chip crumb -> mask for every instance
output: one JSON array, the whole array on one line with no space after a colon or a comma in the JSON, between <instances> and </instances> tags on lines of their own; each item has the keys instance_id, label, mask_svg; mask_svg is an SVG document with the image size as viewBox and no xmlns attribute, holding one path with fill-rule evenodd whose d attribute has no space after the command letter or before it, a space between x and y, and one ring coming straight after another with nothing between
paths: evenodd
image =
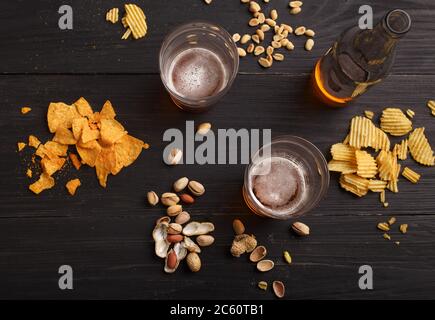
<instances>
[{"instance_id":1,"label":"chip crumb","mask_svg":"<svg viewBox=\"0 0 435 320\"><path fill-rule=\"evenodd\" d=\"M28 113L32 110L31 108L26 106L27 107L22 107L21 110L21 112L23 115Z\"/></svg>"},{"instance_id":2,"label":"chip crumb","mask_svg":"<svg viewBox=\"0 0 435 320\"><path fill-rule=\"evenodd\" d=\"M369 119L372 120L374 116L374 112L372 111L367 110L365 111L364 112L365 116Z\"/></svg>"},{"instance_id":3,"label":"chip crumb","mask_svg":"<svg viewBox=\"0 0 435 320\"><path fill-rule=\"evenodd\" d=\"M148 143L144 143L143 145L143 149L145 149L145 150L150 148L150 145Z\"/></svg>"},{"instance_id":4,"label":"chip crumb","mask_svg":"<svg viewBox=\"0 0 435 320\"><path fill-rule=\"evenodd\" d=\"M82 164L78 157L75 153L71 153L70 152L69 157L72 163L76 170L79 170Z\"/></svg>"},{"instance_id":5,"label":"chip crumb","mask_svg":"<svg viewBox=\"0 0 435 320\"><path fill-rule=\"evenodd\" d=\"M384 202L383 205L386 209L389 205L389 203L388 202Z\"/></svg>"},{"instance_id":6,"label":"chip crumb","mask_svg":"<svg viewBox=\"0 0 435 320\"><path fill-rule=\"evenodd\" d=\"M29 168L28 168L26 172L26 176L29 178L32 178L33 174L32 170Z\"/></svg>"},{"instance_id":7,"label":"chip crumb","mask_svg":"<svg viewBox=\"0 0 435 320\"><path fill-rule=\"evenodd\" d=\"M117 22L118 22L119 16L119 9L117 8L111 8L106 14L106 21L108 21L114 24Z\"/></svg>"},{"instance_id":8,"label":"chip crumb","mask_svg":"<svg viewBox=\"0 0 435 320\"><path fill-rule=\"evenodd\" d=\"M395 217L391 217L390 219L389 217L388 223L390 226L394 224L396 222L396 218Z\"/></svg>"},{"instance_id":9,"label":"chip crumb","mask_svg":"<svg viewBox=\"0 0 435 320\"><path fill-rule=\"evenodd\" d=\"M407 233L408 225L409 224L401 224L399 227L399 229L402 234L406 234Z\"/></svg>"},{"instance_id":10,"label":"chip crumb","mask_svg":"<svg viewBox=\"0 0 435 320\"><path fill-rule=\"evenodd\" d=\"M66 188L72 197L73 196L74 196L78 187L81 186L81 181L78 179L74 179L69 181L66 183Z\"/></svg>"},{"instance_id":11,"label":"chip crumb","mask_svg":"<svg viewBox=\"0 0 435 320\"><path fill-rule=\"evenodd\" d=\"M412 109L408 109L407 108L406 113L408 116L408 117L412 119L415 115L415 113Z\"/></svg>"},{"instance_id":12,"label":"chip crumb","mask_svg":"<svg viewBox=\"0 0 435 320\"><path fill-rule=\"evenodd\" d=\"M28 144L29 146L34 148L37 149L41 143L41 142L36 136L32 135L31 134L28 138Z\"/></svg>"},{"instance_id":13,"label":"chip crumb","mask_svg":"<svg viewBox=\"0 0 435 320\"><path fill-rule=\"evenodd\" d=\"M26 143L22 142L18 142L17 145L18 151L22 151L26 146Z\"/></svg>"},{"instance_id":14,"label":"chip crumb","mask_svg":"<svg viewBox=\"0 0 435 320\"><path fill-rule=\"evenodd\" d=\"M411 182L415 184L416 183L418 182L421 176L421 175L414 171L408 167L405 167L402 173L403 178L404 177Z\"/></svg>"},{"instance_id":15,"label":"chip crumb","mask_svg":"<svg viewBox=\"0 0 435 320\"><path fill-rule=\"evenodd\" d=\"M429 100L427 103L427 107L431 110L431 113L434 117L435 115L435 100Z\"/></svg>"},{"instance_id":16,"label":"chip crumb","mask_svg":"<svg viewBox=\"0 0 435 320\"><path fill-rule=\"evenodd\" d=\"M400 242L398 241L395 242L396 245L400 245Z\"/></svg>"},{"instance_id":17,"label":"chip crumb","mask_svg":"<svg viewBox=\"0 0 435 320\"><path fill-rule=\"evenodd\" d=\"M43 191L52 188L55 184L55 182L53 178L46 173L44 171L40 176L38 181L37 181L29 186L29 190L30 190L36 194L40 194Z\"/></svg>"},{"instance_id":18,"label":"chip crumb","mask_svg":"<svg viewBox=\"0 0 435 320\"><path fill-rule=\"evenodd\" d=\"M388 233L384 233L383 235L384 239L388 240L392 240L391 239L390 235L386 234Z\"/></svg>"}]
</instances>

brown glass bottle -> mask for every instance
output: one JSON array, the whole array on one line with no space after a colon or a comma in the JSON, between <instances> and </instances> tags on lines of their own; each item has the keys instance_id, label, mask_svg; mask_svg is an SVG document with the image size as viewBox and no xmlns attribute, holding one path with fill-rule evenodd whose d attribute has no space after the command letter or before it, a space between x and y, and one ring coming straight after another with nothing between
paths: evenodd
<instances>
[{"instance_id":1,"label":"brown glass bottle","mask_svg":"<svg viewBox=\"0 0 435 320\"><path fill-rule=\"evenodd\" d=\"M382 20L372 29L361 30L358 26L346 30L320 60L316 64L312 78L315 95L322 101L331 106L344 106L363 93L371 86L382 81L388 74L394 62L395 50L398 40L410 30L411 20L409 14L402 10L396 9L387 13Z\"/></svg>"}]
</instances>

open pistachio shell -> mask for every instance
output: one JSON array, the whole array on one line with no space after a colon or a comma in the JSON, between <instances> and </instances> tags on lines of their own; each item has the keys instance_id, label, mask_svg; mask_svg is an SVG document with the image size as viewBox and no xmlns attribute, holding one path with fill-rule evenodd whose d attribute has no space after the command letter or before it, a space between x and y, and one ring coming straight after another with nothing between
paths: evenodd
<instances>
[{"instance_id":1,"label":"open pistachio shell","mask_svg":"<svg viewBox=\"0 0 435 320\"><path fill-rule=\"evenodd\" d=\"M183 229L182 233L187 236L190 236L203 235L208 233L214 231L214 225L211 223L207 222L203 223L195 222L190 222L190 223L186 225Z\"/></svg>"},{"instance_id":2,"label":"open pistachio shell","mask_svg":"<svg viewBox=\"0 0 435 320\"><path fill-rule=\"evenodd\" d=\"M285 287L283 283L284 282L278 281L274 281L272 286L275 294L278 298L283 298L285 294Z\"/></svg>"},{"instance_id":3,"label":"open pistachio shell","mask_svg":"<svg viewBox=\"0 0 435 320\"><path fill-rule=\"evenodd\" d=\"M153 231L152 235L155 242L155 252L157 256L161 258L165 258L167 255L169 244L166 239L167 237L167 229L168 225L165 223L161 223L157 224Z\"/></svg>"},{"instance_id":4,"label":"open pistachio shell","mask_svg":"<svg viewBox=\"0 0 435 320\"><path fill-rule=\"evenodd\" d=\"M274 262L270 260L262 260L257 263L257 269L262 272L266 272L269 271L274 268Z\"/></svg>"},{"instance_id":5,"label":"open pistachio shell","mask_svg":"<svg viewBox=\"0 0 435 320\"><path fill-rule=\"evenodd\" d=\"M183 243L176 243L174 246L174 250L176 253L179 261L183 260L186 256L188 252L187 253L187 249L181 244Z\"/></svg>"},{"instance_id":6,"label":"open pistachio shell","mask_svg":"<svg viewBox=\"0 0 435 320\"><path fill-rule=\"evenodd\" d=\"M250 257L250 261L255 262L257 262L265 258L267 254L267 249L263 246L258 246L251 252Z\"/></svg>"}]
</instances>

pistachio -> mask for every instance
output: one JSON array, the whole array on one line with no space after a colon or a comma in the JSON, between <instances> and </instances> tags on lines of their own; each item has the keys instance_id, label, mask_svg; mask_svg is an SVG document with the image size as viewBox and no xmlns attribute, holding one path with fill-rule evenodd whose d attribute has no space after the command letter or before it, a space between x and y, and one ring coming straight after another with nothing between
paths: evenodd
<instances>
[{"instance_id":1,"label":"pistachio","mask_svg":"<svg viewBox=\"0 0 435 320\"><path fill-rule=\"evenodd\" d=\"M378 222L377 228L382 231L389 231L390 229L389 225L387 224L389 223L383 222L379 223Z\"/></svg>"},{"instance_id":2,"label":"pistachio","mask_svg":"<svg viewBox=\"0 0 435 320\"><path fill-rule=\"evenodd\" d=\"M237 48L239 57L243 57L246 56L246 52L245 49L239 47Z\"/></svg>"},{"instance_id":3,"label":"pistachio","mask_svg":"<svg viewBox=\"0 0 435 320\"><path fill-rule=\"evenodd\" d=\"M241 44L245 44L249 41L251 40L251 35L247 34L244 34L241 39L240 42Z\"/></svg>"},{"instance_id":4,"label":"pistachio","mask_svg":"<svg viewBox=\"0 0 435 320\"><path fill-rule=\"evenodd\" d=\"M264 21L271 27L275 27L276 25L276 21L272 19L268 18Z\"/></svg>"},{"instance_id":5,"label":"pistachio","mask_svg":"<svg viewBox=\"0 0 435 320\"><path fill-rule=\"evenodd\" d=\"M251 262L255 262L255 263L263 259L264 259L267 254L267 250L266 247L262 246L258 246L252 251L249 258Z\"/></svg>"},{"instance_id":6,"label":"pistachio","mask_svg":"<svg viewBox=\"0 0 435 320\"><path fill-rule=\"evenodd\" d=\"M279 61L283 61L284 59L284 55L280 53L277 53L273 54L273 56L274 60Z\"/></svg>"},{"instance_id":7,"label":"pistachio","mask_svg":"<svg viewBox=\"0 0 435 320\"><path fill-rule=\"evenodd\" d=\"M205 122L207 123L202 123L198 126L197 130L197 134L201 135L205 135L210 131L211 127L211 123Z\"/></svg>"},{"instance_id":8,"label":"pistachio","mask_svg":"<svg viewBox=\"0 0 435 320\"><path fill-rule=\"evenodd\" d=\"M180 197L181 201L187 204L191 204L195 202L195 200L191 195L187 194L181 194Z\"/></svg>"},{"instance_id":9,"label":"pistachio","mask_svg":"<svg viewBox=\"0 0 435 320\"><path fill-rule=\"evenodd\" d=\"M299 26L301 27L297 27L294 32L295 34L295 35L299 36L304 34L306 32L306 28L303 26Z\"/></svg>"},{"instance_id":10,"label":"pistachio","mask_svg":"<svg viewBox=\"0 0 435 320\"><path fill-rule=\"evenodd\" d=\"M265 281L262 281L258 282L258 287L262 290L266 291L268 287L268 283Z\"/></svg>"},{"instance_id":11,"label":"pistachio","mask_svg":"<svg viewBox=\"0 0 435 320\"><path fill-rule=\"evenodd\" d=\"M274 267L274 262L270 260L262 260L257 263L257 269L261 272L266 272L272 270Z\"/></svg>"},{"instance_id":12,"label":"pistachio","mask_svg":"<svg viewBox=\"0 0 435 320\"><path fill-rule=\"evenodd\" d=\"M297 235L302 236L306 236L310 234L310 228L305 224L301 222L296 222L292 224L292 229Z\"/></svg>"},{"instance_id":13,"label":"pistachio","mask_svg":"<svg viewBox=\"0 0 435 320\"><path fill-rule=\"evenodd\" d=\"M159 198L157 194L153 191L149 191L147 194L147 199L150 205L154 206L158 204L159 200Z\"/></svg>"},{"instance_id":14,"label":"pistachio","mask_svg":"<svg viewBox=\"0 0 435 320\"><path fill-rule=\"evenodd\" d=\"M166 240L167 236L167 224L165 223L158 223L155 227L152 233L153 240L155 241L155 252L157 256L161 258L165 258L167 256L167 252L169 247L169 244Z\"/></svg>"},{"instance_id":15,"label":"pistachio","mask_svg":"<svg viewBox=\"0 0 435 320\"><path fill-rule=\"evenodd\" d=\"M158 218L156 221L156 225L162 224L161 223L166 225L167 226L168 226L171 220L170 217L166 216L165 216Z\"/></svg>"},{"instance_id":16,"label":"pistachio","mask_svg":"<svg viewBox=\"0 0 435 320\"><path fill-rule=\"evenodd\" d=\"M262 67L267 68L271 67L272 64L267 59L263 57L261 57L258 61L259 63Z\"/></svg>"},{"instance_id":17,"label":"pistachio","mask_svg":"<svg viewBox=\"0 0 435 320\"><path fill-rule=\"evenodd\" d=\"M250 1L249 6L249 10L252 14L253 13L261 11L261 7L260 6L257 2L253 1Z\"/></svg>"},{"instance_id":18,"label":"pistachio","mask_svg":"<svg viewBox=\"0 0 435 320\"><path fill-rule=\"evenodd\" d=\"M310 38L309 40L308 38L305 44L305 48L307 51L311 51L314 45L314 40Z\"/></svg>"},{"instance_id":19,"label":"pistachio","mask_svg":"<svg viewBox=\"0 0 435 320\"><path fill-rule=\"evenodd\" d=\"M390 226L394 224L396 222L396 218L394 217L392 217L388 219L388 223Z\"/></svg>"},{"instance_id":20,"label":"pistachio","mask_svg":"<svg viewBox=\"0 0 435 320\"><path fill-rule=\"evenodd\" d=\"M169 234L166 239L169 243L178 243L184 240L183 236L181 234Z\"/></svg>"},{"instance_id":21,"label":"pistachio","mask_svg":"<svg viewBox=\"0 0 435 320\"><path fill-rule=\"evenodd\" d=\"M199 246L204 247L205 247L209 246L214 243L215 240L213 236L209 235L201 235L197 237L196 240Z\"/></svg>"},{"instance_id":22,"label":"pistachio","mask_svg":"<svg viewBox=\"0 0 435 320\"><path fill-rule=\"evenodd\" d=\"M277 20L278 18L278 14L276 9L272 9L274 10L271 10L270 14L270 18L274 20Z\"/></svg>"},{"instance_id":23,"label":"pistachio","mask_svg":"<svg viewBox=\"0 0 435 320\"><path fill-rule=\"evenodd\" d=\"M248 23L250 27L251 26L252 27L257 26L260 24L259 20L257 18L254 18L250 19Z\"/></svg>"},{"instance_id":24,"label":"pistachio","mask_svg":"<svg viewBox=\"0 0 435 320\"><path fill-rule=\"evenodd\" d=\"M239 33L236 33L232 35L232 38L235 43L239 41L241 37Z\"/></svg>"},{"instance_id":25,"label":"pistachio","mask_svg":"<svg viewBox=\"0 0 435 320\"><path fill-rule=\"evenodd\" d=\"M266 24L263 24L260 28L261 31L266 32L270 30L270 26Z\"/></svg>"},{"instance_id":26,"label":"pistachio","mask_svg":"<svg viewBox=\"0 0 435 320\"><path fill-rule=\"evenodd\" d=\"M263 46L259 46L255 47L254 51L254 55L258 56L259 55L263 53L264 53L265 50Z\"/></svg>"},{"instance_id":27,"label":"pistachio","mask_svg":"<svg viewBox=\"0 0 435 320\"><path fill-rule=\"evenodd\" d=\"M179 192L185 189L189 181L190 180L186 177L182 177L175 181L173 185L173 188L175 192Z\"/></svg>"},{"instance_id":28,"label":"pistachio","mask_svg":"<svg viewBox=\"0 0 435 320\"><path fill-rule=\"evenodd\" d=\"M167 210L167 215L171 217L176 216L180 213L182 212L182 206L177 204L178 205L173 205L168 207Z\"/></svg>"},{"instance_id":29,"label":"pistachio","mask_svg":"<svg viewBox=\"0 0 435 320\"><path fill-rule=\"evenodd\" d=\"M198 254L194 252L191 252L187 255L186 260L187 264L189 268L192 272L198 272L201 268L201 262L200 258Z\"/></svg>"},{"instance_id":30,"label":"pistachio","mask_svg":"<svg viewBox=\"0 0 435 320\"><path fill-rule=\"evenodd\" d=\"M167 164L170 165L176 165L181 161L183 153L180 149L176 148L173 148L170 152L167 159Z\"/></svg>"},{"instance_id":31,"label":"pistachio","mask_svg":"<svg viewBox=\"0 0 435 320\"><path fill-rule=\"evenodd\" d=\"M407 233L408 225L409 224L401 224L399 228L400 232L403 234Z\"/></svg>"},{"instance_id":32,"label":"pistachio","mask_svg":"<svg viewBox=\"0 0 435 320\"><path fill-rule=\"evenodd\" d=\"M289 4L290 7L293 8L301 7L303 4L303 2L301 1L290 1Z\"/></svg>"},{"instance_id":33,"label":"pistachio","mask_svg":"<svg viewBox=\"0 0 435 320\"><path fill-rule=\"evenodd\" d=\"M303 10L299 7L294 7L296 8L291 8L290 11L290 13L294 15L298 14Z\"/></svg>"},{"instance_id":34,"label":"pistachio","mask_svg":"<svg viewBox=\"0 0 435 320\"><path fill-rule=\"evenodd\" d=\"M275 294L278 298L283 298L285 294L285 288L284 284L280 281L273 281L272 287Z\"/></svg>"},{"instance_id":35,"label":"pistachio","mask_svg":"<svg viewBox=\"0 0 435 320\"><path fill-rule=\"evenodd\" d=\"M244 233L245 231L245 227L243 223L240 219L234 219L233 222L232 227L233 225L233 229L236 235L240 235Z\"/></svg>"},{"instance_id":36,"label":"pistachio","mask_svg":"<svg viewBox=\"0 0 435 320\"><path fill-rule=\"evenodd\" d=\"M307 29L305 32L305 35L309 37L313 37L315 36L315 32L311 29Z\"/></svg>"},{"instance_id":37,"label":"pistachio","mask_svg":"<svg viewBox=\"0 0 435 320\"><path fill-rule=\"evenodd\" d=\"M169 207L169 206L176 205L180 200L180 199L175 193L167 192L163 194L162 193L161 200L162 204Z\"/></svg>"},{"instance_id":38,"label":"pistachio","mask_svg":"<svg viewBox=\"0 0 435 320\"><path fill-rule=\"evenodd\" d=\"M170 223L167 230L168 234L173 234L171 235L180 234L182 230L182 226L180 224L176 223Z\"/></svg>"},{"instance_id":39,"label":"pistachio","mask_svg":"<svg viewBox=\"0 0 435 320\"><path fill-rule=\"evenodd\" d=\"M205 193L205 189L203 185L200 183L196 181L191 181L188 183L188 187L192 194L196 196L200 196L204 194Z\"/></svg>"},{"instance_id":40,"label":"pistachio","mask_svg":"<svg viewBox=\"0 0 435 320\"><path fill-rule=\"evenodd\" d=\"M247 48L247 50L246 48L247 53L252 53L254 50L255 45L252 43L250 43Z\"/></svg>"},{"instance_id":41,"label":"pistachio","mask_svg":"<svg viewBox=\"0 0 435 320\"><path fill-rule=\"evenodd\" d=\"M177 215L175 219L175 222L181 225L188 222L190 219L190 214L187 212L185 211L183 211Z\"/></svg>"},{"instance_id":42,"label":"pistachio","mask_svg":"<svg viewBox=\"0 0 435 320\"><path fill-rule=\"evenodd\" d=\"M291 264L292 263L292 259L288 251L284 251L283 255L285 260L288 264Z\"/></svg>"}]
</instances>

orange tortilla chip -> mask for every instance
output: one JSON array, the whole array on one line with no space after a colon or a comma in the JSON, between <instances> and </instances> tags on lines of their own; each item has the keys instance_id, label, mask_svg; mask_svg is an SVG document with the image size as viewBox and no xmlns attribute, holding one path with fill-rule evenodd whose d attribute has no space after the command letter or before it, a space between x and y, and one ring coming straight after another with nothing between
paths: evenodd
<instances>
[{"instance_id":1,"label":"orange tortilla chip","mask_svg":"<svg viewBox=\"0 0 435 320\"><path fill-rule=\"evenodd\" d=\"M100 136L100 134L99 130L95 129L91 129L87 123L86 125L84 125L81 136L81 141L84 145L85 144L93 140L97 140Z\"/></svg>"},{"instance_id":2,"label":"orange tortilla chip","mask_svg":"<svg viewBox=\"0 0 435 320\"><path fill-rule=\"evenodd\" d=\"M30 135L28 138L28 144L29 146L34 148L37 149L41 143L39 139L35 136L34 135Z\"/></svg>"},{"instance_id":3,"label":"orange tortilla chip","mask_svg":"<svg viewBox=\"0 0 435 320\"><path fill-rule=\"evenodd\" d=\"M76 140L79 140L81 137L83 129L88 123L87 119L83 118L77 118L72 121L72 129L73 135Z\"/></svg>"},{"instance_id":4,"label":"orange tortilla chip","mask_svg":"<svg viewBox=\"0 0 435 320\"><path fill-rule=\"evenodd\" d=\"M57 156L59 156L63 157L67 155L68 146L54 141L47 141L44 145L45 149L54 154Z\"/></svg>"},{"instance_id":5,"label":"orange tortilla chip","mask_svg":"<svg viewBox=\"0 0 435 320\"><path fill-rule=\"evenodd\" d=\"M81 186L81 181L78 179L74 179L69 181L68 181L66 185L66 189L67 189L71 196L74 196L78 187Z\"/></svg>"},{"instance_id":6,"label":"orange tortilla chip","mask_svg":"<svg viewBox=\"0 0 435 320\"><path fill-rule=\"evenodd\" d=\"M50 103L47 114L47 120L49 129L51 133L56 132L59 127L71 128L73 120L81 117L74 105L71 106L61 102L56 103Z\"/></svg>"},{"instance_id":7,"label":"orange tortilla chip","mask_svg":"<svg viewBox=\"0 0 435 320\"><path fill-rule=\"evenodd\" d=\"M52 188L55 184L55 182L53 178L47 174L46 173L42 173L38 181L37 181L29 186L29 189L36 194L40 194L43 191Z\"/></svg>"},{"instance_id":8,"label":"orange tortilla chip","mask_svg":"<svg viewBox=\"0 0 435 320\"><path fill-rule=\"evenodd\" d=\"M69 157L73 165L76 169L77 170L79 170L82 164L81 163L81 162L78 157L75 153L71 153L70 152Z\"/></svg>"},{"instance_id":9,"label":"orange tortilla chip","mask_svg":"<svg viewBox=\"0 0 435 320\"><path fill-rule=\"evenodd\" d=\"M32 170L29 168L28 168L26 172L26 176L29 178L32 178L33 174Z\"/></svg>"},{"instance_id":10,"label":"orange tortilla chip","mask_svg":"<svg viewBox=\"0 0 435 320\"><path fill-rule=\"evenodd\" d=\"M22 151L26 146L26 143L22 142L18 142L17 145L18 151Z\"/></svg>"},{"instance_id":11,"label":"orange tortilla chip","mask_svg":"<svg viewBox=\"0 0 435 320\"><path fill-rule=\"evenodd\" d=\"M113 119L102 119L101 122L100 135L101 133L101 142L106 145L111 145L117 142L118 141L128 133L125 131L123 126L117 121Z\"/></svg>"},{"instance_id":12,"label":"orange tortilla chip","mask_svg":"<svg viewBox=\"0 0 435 320\"><path fill-rule=\"evenodd\" d=\"M118 164L124 167L131 165L139 156L142 150L144 143L143 141L133 137L129 135L126 135L117 142L114 147L116 155L116 159Z\"/></svg>"},{"instance_id":13,"label":"orange tortilla chip","mask_svg":"<svg viewBox=\"0 0 435 320\"><path fill-rule=\"evenodd\" d=\"M93 115L93 111L92 108L86 99L82 97L80 97L74 104L76 107L79 114L84 117L90 117Z\"/></svg>"},{"instance_id":14,"label":"orange tortilla chip","mask_svg":"<svg viewBox=\"0 0 435 320\"><path fill-rule=\"evenodd\" d=\"M72 131L71 130L64 127L59 127L61 128L58 128L53 139L54 142L57 142L64 145L73 145L77 143L77 141L74 136Z\"/></svg>"},{"instance_id":15,"label":"orange tortilla chip","mask_svg":"<svg viewBox=\"0 0 435 320\"><path fill-rule=\"evenodd\" d=\"M82 162L90 166L90 167L94 167L99 154L100 153L102 148L96 140L93 140L84 145L78 144L76 145L77 151L79 154L82 160Z\"/></svg>"},{"instance_id":16,"label":"orange tortilla chip","mask_svg":"<svg viewBox=\"0 0 435 320\"><path fill-rule=\"evenodd\" d=\"M50 176L61 169L65 163L66 159L57 157L58 158L51 159L47 157L46 157L41 160L42 171Z\"/></svg>"},{"instance_id":17,"label":"orange tortilla chip","mask_svg":"<svg viewBox=\"0 0 435 320\"><path fill-rule=\"evenodd\" d=\"M99 120L102 119L114 119L116 116L116 114L114 109L110 101L108 99L104 104L99 114L100 118Z\"/></svg>"}]
</instances>

